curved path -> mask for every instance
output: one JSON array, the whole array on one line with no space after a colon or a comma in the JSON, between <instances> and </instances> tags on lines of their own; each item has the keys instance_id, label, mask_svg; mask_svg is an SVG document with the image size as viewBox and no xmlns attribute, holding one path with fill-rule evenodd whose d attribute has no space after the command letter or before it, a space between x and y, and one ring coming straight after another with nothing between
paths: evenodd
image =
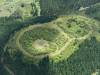
<instances>
[{"instance_id":1,"label":"curved path","mask_svg":"<svg viewBox=\"0 0 100 75\"><path fill-rule=\"evenodd\" d=\"M74 38L70 39L71 38L67 36L69 35L64 32L63 31L61 28L57 27L57 29L59 29L62 33L66 34L66 35L69 39L69 40L61 49L52 54L52 53L48 55L51 57L53 57L59 54L65 50L65 48L67 48L70 44L70 43L76 39L79 40L84 40L88 38L92 33L91 31L86 35L82 37L76 38Z\"/></svg>"},{"instance_id":2,"label":"curved path","mask_svg":"<svg viewBox=\"0 0 100 75\"><path fill-rule=\"evenodd\" d=\"M67 39L68 38L68 42L60 50L57 50L55 52L48 53L44 55L38 55L38 56L35 56L25 51L22 46L20 45L19 40L21 36L24 34L24 32L29 31L29 30L32 30L33 28L35 28L35 27L41 27L42 25L35 25L35 26L33 25L33 26L30 26L19 34L19 36L17 37L17 39L16 39L16 43L18 47L23 52L23 54L33 58L42 58L46 56L53 57L58 55L65 50L66 47L68 47L72 41L73 41L77 39L77 40L84 40L90 36L91 32L89 32L88 34L82 37L79 37L79 38L70 38L67 33L64 32L63 30L57 26L57 25L49 26L50 28L55 28L59 30L61 34L65 35ZM48 26L47 27L48 27Z\"/></svg>"}]
</instances>

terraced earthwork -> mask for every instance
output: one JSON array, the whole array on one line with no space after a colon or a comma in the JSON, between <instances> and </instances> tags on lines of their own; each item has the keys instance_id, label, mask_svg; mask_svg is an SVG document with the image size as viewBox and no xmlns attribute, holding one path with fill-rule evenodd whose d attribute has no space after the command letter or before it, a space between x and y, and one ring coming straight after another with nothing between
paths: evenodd
<instances>
[{"instance_id":1,"label":"terraced earthwork","mask_svg":"<svg viewBox=\"0 0 100 75\"><path fill-rule=\"evenodd\" d=\"M20 52L22 55L21 59L25 62L37 63L38 62L42 60L43 58L48 57L52 60L52 59L56 59L53 61L57 61L63 60L64 57L69 57L76 51L75 47L82 41L86 39L90 36L92 31L90 27L92 21L87 18L80 16L67 16L65 17L61 17L56 20L49 23L42 24L32 25L28 27L26 27L15 33L13 37L12 36L6 45L5 48L11 56L12 58L16 58L18 52ZM75 43L75 40L80 40L78 41L80 42L76 41L78 42L74 45L72 44ZM70 49L67 49L68 48Z\"/></svg>"}]
</instances>

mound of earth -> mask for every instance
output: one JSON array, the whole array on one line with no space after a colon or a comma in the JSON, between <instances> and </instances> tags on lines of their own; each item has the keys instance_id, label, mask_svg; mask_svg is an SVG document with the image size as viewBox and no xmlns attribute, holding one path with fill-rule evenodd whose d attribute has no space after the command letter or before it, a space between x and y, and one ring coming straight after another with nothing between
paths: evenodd
<instances>
[{"instance_id":1,"label":"mound of earth","mask_svg":"<svg viewBox=\"0 0 100 75\"><path fill-rule=\"evenodd\" d=\"M74 15L72 16L60 17L57 19L51 22L43 24L32 25L21 29L20 31L16 32L15 33L10 39L6 45L5 48L8 52L12 58L16 58L17 57L17 53L20 52L22 55L21 59L26 62L36 63L42 60L43 58L48 57L52 60L53 59L57 62L63 60L64 57L69 57L77 50L72 48L73 49L69 49L71 50L67 49L71 46L76 47L83 41L88 38L89 38L93 31L92 24L93 26L93 22L91 22L91 19L82 16L78 16ZM77 43L74 45L73 45L76 41L77 39Z\"/></svg>"}]
</instances>

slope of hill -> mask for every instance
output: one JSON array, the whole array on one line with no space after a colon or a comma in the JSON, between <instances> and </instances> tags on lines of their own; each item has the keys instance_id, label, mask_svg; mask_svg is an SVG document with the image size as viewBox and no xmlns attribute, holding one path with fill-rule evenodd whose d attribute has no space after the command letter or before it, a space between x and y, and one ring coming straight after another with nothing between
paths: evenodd
<instances>
[{"instance_id":1,"label":"slope of hill","mask_svg":"<svg viewBox=\"0 0 100 75\"><path fill-rule=\"evenodd\" d=\"M0 75L100 75L100 0L0 0Z\"/></svg>"},{"instance_id":2,"label":"slope of hill","mask_svg":"<svg viewBox=\"0 0 100 75\"><path fill-rule=\"evenodd\" d=\"M87 7L95 4L99 2L100 2L100 0L40 0L41 8L42 11L41 12L42 15L52 15L65 14L73 13L75 11L79 11L77 10L81 7Z\"/></svg>"}]
</instances>

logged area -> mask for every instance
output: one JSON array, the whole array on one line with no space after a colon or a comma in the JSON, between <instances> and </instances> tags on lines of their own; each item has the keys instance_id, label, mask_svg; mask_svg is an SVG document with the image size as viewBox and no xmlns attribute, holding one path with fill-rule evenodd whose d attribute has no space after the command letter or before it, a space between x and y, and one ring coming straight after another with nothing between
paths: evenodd
<instances>
[{"instance_id":1,"label":"logged area","mask_svg":"<svg viewBox=\"0 0 100 75\"><path fill-rule=\"evenodd\" d=\"M0 0L0 75L100 75L100 0Z\"/></svg>"}]
</instances>

